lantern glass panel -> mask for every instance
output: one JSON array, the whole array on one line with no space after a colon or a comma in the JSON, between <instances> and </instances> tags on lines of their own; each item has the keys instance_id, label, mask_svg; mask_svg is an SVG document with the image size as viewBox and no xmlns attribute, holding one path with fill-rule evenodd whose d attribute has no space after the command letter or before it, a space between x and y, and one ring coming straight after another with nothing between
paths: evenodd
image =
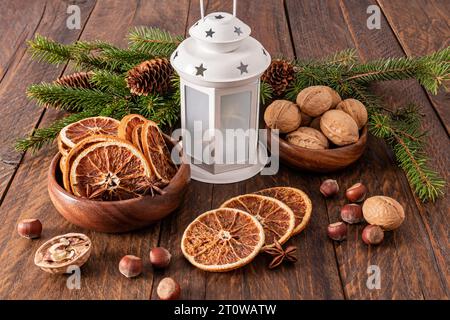
<instances>
[{"instance_id":1,"label":"lantern glass panel","mask_svg":"<svg viewBox=\"0 0 450 320\"><path fill-rule=\"evenodd\" d=\"M205 131L209 129L209 95L205 93L185 85L185 104L186 128L190 135L190 138L185 141L186 150L189 155L202 162L202 149L207 141L203 141L203 135Z\"/></svg>"},{"instance_id":2,"label":"lantern glass panel","mask_svg":"<svg viewBox=\"0 0 450 320\"><path fill-rule=\"evenodd\" d=\"M222 159L223 163L228 163L231 161L237 163L242 163L248 161L249 147L249 140L248 131L252 126L251 121L252 91L245 91L221 96L220 101L220 129L224 138L223 149L223 153L224 159Z\"/></svg>"}]
</instances>

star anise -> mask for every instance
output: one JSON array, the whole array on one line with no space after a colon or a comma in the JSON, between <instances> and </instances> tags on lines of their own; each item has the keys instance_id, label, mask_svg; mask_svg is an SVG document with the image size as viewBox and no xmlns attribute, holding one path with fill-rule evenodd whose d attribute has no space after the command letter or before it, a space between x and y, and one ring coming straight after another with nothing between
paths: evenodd
<instances>
[{"instance_id":1,"label":"star anise","mask_svg":"<svg viewBox=\"0 0 450 320\"><path fill-rule=\"evenodd\" d=\"M272 269L278 267L284 261L295 263L297 260L295 253L297 249L295 246L289 246L285 249L284 250L280 243L276 240L275 239L274 246L266 249L265 248L265 252L273 256L273 259L269 265L269 269Z\"/></svg>"}]
</instances>

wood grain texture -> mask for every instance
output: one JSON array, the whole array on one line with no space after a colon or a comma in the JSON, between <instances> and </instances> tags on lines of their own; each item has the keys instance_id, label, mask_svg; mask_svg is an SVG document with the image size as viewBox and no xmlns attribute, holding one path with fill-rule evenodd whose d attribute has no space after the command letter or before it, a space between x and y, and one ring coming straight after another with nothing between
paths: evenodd
<instances>
[{"instance_id":1,"label":"wood grain texture","mask_svg":"<svg viewBox=\"0 0 450 320\"><path fill-rule=\"evenodd\" d=\"M409 56L416 56L429 54L437 50L450 46L450 21L449 17L450 9L450 2L446 0L426 0L428 1L415 0L406 2L399 0L378 0L378 4L381 8L389 24L396 36L404 52ZM441 88L438 95L427 94L430 99L446 129L448 135L450 133L450 114L447 109L450 103L450 93Z\"/></svg>"},{"instance_id":2,"label":"wood grain texture","mask_svg":"<svg viewBox=\"0 0 450 320\"><path fill-rule=\"evenodd\" d=\"M123 234L102 234L75 227L59 216L51 203L46 190L46 173L57 146L48 146L35 155L28 153L23 157L12 152L11 145L18 135L37 126L44 126L63 115L52 110L43 113L25 98L24 91L27 84L55 79L65 69L33 62L27 57L22 39L32 38L35 31L67 43L77 39L82 31L81 39L98 39L124 45L124 36L130 27L136 25L154 25L182 35L200 16L197 0L163 1L154 0L140 1L75 1L81 6L84 30L70 31L65 30L66 2L50 1L21 1L1 1L0 10L16 18L17 23L0 20L0 38L14 44L9 48L0 47L0 100L6 120L0 123L0 191L5 195L0 207L0 299L156 299L156 286L163 277L171 276L181 283L183 299L425 299L449 297L448 255L448 238L449 202L442 198L435 204L422 205L413 195L402 171L395 165L392 153L385 144L369 135L368 148L360 160L347 169L336 174L317 174L303 173L281 166L277 176L259 176L239 183L227 185L210 185L192 181L181 207L162 222L140 231ZM205 273L190 265L182 255L180 248L181 236L187 225L202 212L215 208L230 197L269 187L285 185L300 188L309 195L313 203L312 218L306 230L288 242L298 247L299 261L293 265L286 264L275 270L268 270L269 257L261 254L250 265L226 274ZM253 28L252 34L275 56L307 58L320 57L348 47L356 47L362 59L404 55L402 49L384 16L381 31L370 31L365 27L366 9L370 1L245 0L239 0L238 17ZM350 227L349 240L335 244L326 237L326 225L339 219L339 209L345 202L343 195L345 189L360 180L366 184L371 194L385 194L397 199L404 205L407 217L400 229L387 234L384 243L378 247L367 247L360 239L362 226ZM67 277L46 274L33 265L34 251L45 241L56 235L72 231L86 233L93 241L92 256L82 269L81 290L69 290L66 286ZM377 93L384 94L389 105L396 106L405 101L414 100L424 105L424 127L431 130L428 151L437 160L433 163L448 180L449 147L447 134L435 115L423 90L413 81L374 86ZM143 275L135 279L127 279L118 272L118 263L125 253L143 257L145 269ZM44 224L43 238L31 241L17 237L16 223L23 218L39 218ZM171 265L165 270L153 270L148 261L149 249L158 245L168 248L173 255ZM337 178L342 190L341 196L326 201L318 191L321 182L327 178ZM381 267L381 290L370 290L366 287L367 267L373 264ZM207 11L231 11L231 1L205 1ZM430 12L431 22L439 24L437 12ZM19 15L23 12L29 13L29 21ZM12 163L13 168L5 168L4 163ZM437 43L440 38L437 32L433 37ZM389 18L390 25L397 17Z\"/></svg>"},{"instance_id":3,"label":"wood grain texture","mask_svg":"<svg viewBox=\"0 0 450 320\"><path fill-rule=\"evenodd\" d=\"M30 55L26 53L27 46L25 41L34 38L35 33L44 34L51 37L57 41L68 42L77 40L82 30L70 30L66 27L67 11L67 4L58 0L45 1L41 0L33 2L23 0L19 1L2 1L0 5L0 39L1 43L0 56L0 101L2 108L2 125L0 129L0 202L24 154L15 152L14 147L15 141L34 129L39 120L43 110L35 107L26 97L26 89L30 84L53 80L60 75L65 66L62 65L58 67L37 63L31 60ZM81 18L81 25L84 25L94 5L94 1L73 1L79 6L82 13Z\"/></svg>"},{"instance_id":4,"label":"wood grain texture","mask_svg":"<svg viewBox=\"0 0 450 320\"><path fill-rule=\"evenodd\" d=\"M35 155L27 153L24 160L24 165L20 167L0 209L0 213L4 219L0 231L0 256L5 259L1 261L0 284L0 298L28 299L32 298L51 299L148 299L151 293L153 273L147 262L143 276L130 281L120 274L117 267L121 257L127 254L133 254L141 257L147 261L150 248L157 245L159 236L159 224L137 232L118 235L111 235L87 232L70 224L57 214L49 199L45 186L46 182L45 173L56 150L56 146L48 146ZM98 1L82 34L82 39L100 39L122 45L126 42L124 38L130 27L141 25L156 25L175 33L184 33L189 1L179 1L175 7L167 3L162 4L156 1ZM66 286L66 277L50 277L33 265L33 255L39 244L50 237L67 231L84 232L93 240L93 250L91 258L83 268L81 290L69 290ZM16 236L15 226L20 219L34 217L41 219L44 226L43 239L36 241L27 241ZM44 126L62 115L54 110L47 110L40 125ZM11 110L24 110L25 113L36 107L32 104L19 106L9 103ZM47 82L58 76L52 73L48 75ZM61 11L65 20L66 7L63 3ZM23 95L25 88L19 88L18 94ZM73 40L56 38L67 43ZM54 72L54 66L45 66ZM39 114L35 114L35 123L39 118ZM30 79L30 83L42 80ZM29 65L38 65L35 61Z\"/></svg>"},{"instance_id":5,"label":"wood grain texture","mask_svg":"<svg viewBox=\"0 0 450 320\"><path fill-rule=\"evenodd\" d=\"M444 297L445 293L430 242L423 240L422 235L426 238L426 231L421 221L420 213L415 205L415 201L403 173L395 164L391 153L381 141L371 138L366 153L357 164L340 173L328 176L338 180L343 191L355 182L361 181L369 185L370 195L383 194L391 196L399 200L409 213L407 222L398 231L391 234L381 247L369 248L360 241L362 226L350 228L351 236L348 241L336 245L336 251L346 295L349 299L361 299L368 298L375 299L408 298L423 299L427 287L432 288L436 287L437 297ZM356 48L365 59L364 52L369 52L378 57L383 55L376 48L390 48L393 43L383 43L382 37L375 40L357 37L366 32L364 16L368 3L354 1L350 6L353 10L351 14L342 11L345 5L338 1L322 1L316 2L287 0L287 6L290 18L293 38L299 58L303 58L302 53L306 52L307 57L320 57L350 47ZM381 268L385 285L379 290L370 290L366 287L367 265L376 264ZM339 208L346 202L341 198L327 200L328 213L332 222L339 220ZM402 265L419 264L422 272L426 272L432 284L423 283L417 276L402 270ZM357 28L351 28L349 17L364 19L364 25L360 24ZM298 17L303 11L317 19L301 19L302 23L295 23L294 17ZM392 96L400 96L397 91L403 88L389 83ZM313 39L317 50L308 49L308 45ZM415 261L416 256L413 252L420 252L421 259L419 263ZM419 240L415 241L413 234L419 234Z\"/></svg>"},{"instance_id":6,"label":"wood grain texture","mask_svg":"<svg viewBox=\"0 0 450 320\"><path fill-rule=\"evenodd\" d=\"M447 230L450 221L449 208L449 202L444 196L433 203L424 204L415 197L407 196L407 202L416 212L416 207L420 215L415 215L415 223L421 227L410 233L404 240L417 243L417 249L411 250L411 256L418 254L429 257L430 263L435 259L435 264L425 263L414 263L418 273L424 272L423 276L419 278L425 298L445 298L449 296L450 278L442 276L450 262L450 257L448 249L449 235ZM428 140L426 152L431 158L430 165L448 182L450 176L447 168L450 161L450 145L445 137L446 133L430 103L425 92L415 80L404 82L400 81L392 83L379 84L374 88L375 92L385 97L389 105L395 107L404 105L411 101L419 104L422 108L421 112L424 116L422 120L423 128L428 131ZM340 3L350 30L356 42L360 43L359 52L362 58L366 60L381 57L398 56L404 55L396 40L395 35L388 26L387 22L383 17L382 24L387 27L377 30L369 30L364 27L366 23L365 18L366 17L356 14L374 2L368 1L361 1L347 0ZM431 242L417 241L413 236L421 233L422 226ZM435 12L430 8L430 15L435 16ZM421 16L424 12L416 12L416 16ZM370 43L378 44L370 49ZM404 176L400 174L399 179L405 180ZM446 195L450 189L447 183ZM406 246L409 251L411 246Z\"/></svg>"}]
</instances>

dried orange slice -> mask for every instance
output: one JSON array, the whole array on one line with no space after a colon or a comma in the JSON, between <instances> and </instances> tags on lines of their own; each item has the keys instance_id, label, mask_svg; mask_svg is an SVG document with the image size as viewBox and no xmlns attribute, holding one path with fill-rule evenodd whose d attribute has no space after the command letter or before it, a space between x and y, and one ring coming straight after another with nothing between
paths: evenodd
<instances>
[{"instance_id":1,"label":"dried orange slice","mask_svg":"<svg viewBox=\"0 0 450 320\"><path fill-rule=\"evenodd\" d=\"M64 187L67 191L72 192L70 184L70 169L75 159L83 150L96 143L106 141L116 141L119 139L116 137L105 135L93 135L82 140L75 145L75 147L70 150L69 154L65 157L61 158L62 162L64 158L64 163L65 171L62 170L63 176L63 183Z\"/></svg>"},{"instance_id":2,"label":"dried orange slice","mask_svg":"<svg viewBox=\"0 0 450 320\"><path fill-rule=\"evenodd\" d=\"M254 193L261 195L271 197L281 201L287 205L293 212L295 217L295 226L293 231L293 235L299 234L307 225L311 217L312 209L312 203L310 199L306 193L299 189L294 188L290 187L274 187L261 190Z\"/></svg>"},{"instance_id":3,"label":"dried orange slice","mask_svg":"<svg viewBox=\"0 0 450 320\"><path fill-rule=\"evenodd\" d=\"M60 136L58 136L57 139L57 143L59 152L64 156L67 156L70 151L71 148L64 144L61 140Z\"/></svg>"},{"instance_id":4,"label":"dried orange slice","mask_svg":"<svg viewBox=\"0 0 450 320\"><path fill-rule=\"evenodd\" d=\"M280 201L270 197L252 194L245 194L231 199L222 204L221 208L232 208L242 210L252 215L261 223L265 233L265 247L269 247L274 245L274 241L276 240L281 244L285 243L291 235L295 225L295 217L293 212L287 205Z\"/></svg>"},{"instance_id":5,"label":"dried orange slice","mask_svg":"<svg viewBox=\"0 0 450 320\"><path fill-rule=\"evenodd\" d=\"M132 138L134 128L138 125L145 123L147 120L146 118L140 115L136 114L132 114L125 116L120 122L120 124L118 128L118 134L119 138L121 138L131 142L133 141Z\"/></svg>"},{"instance_id":6,"label":"dried orange slice","mask_svg":"<svg viewBox=\"0 0 450 320\"><path fill-rule=\"evenodd\" d=\"M132 135L132 142L140 151L144 153L143 150L141 138L142 136L142 132L143 124L139 124L134 127Z\"/></svg>"},{"instance_id":7,"label":"dried orange slice","mask_svg":"<svg viewBox=\"0 0 450 320\"><path fill-rule=\"evenodd\" d=\"M205 271L218 272L223 272L232 270L243 266L251 262L261 249L265 240L264 231L260 223L251 215L246 212L240 210L225 208L218 209L206 212L197 217L186 229L182 237L181 248L184 255L193 265Z\"/></svg>"},{"instance_id":8,"label":"dried orange slice","mask_svg":"<svg viewBox=\"0 0 450 320\"><path fill-rule=\"evenodd\" d=\"M59 165L62 175L63 175L67 172L66 167L67 169L66 164L66 162L67 156L64 156L64 155L60 158Z\"/></svg>"},{"instance_id":9,"label":"dried orange slice","mask_svg":"<svg viewBox=\"0 0 450 320\"><path fill-rule=\"evenodd\" d=\"M161 179L164 182L168 183L177 172L177 168L171 159L171 156L161 132L156 124L152 121L148 121L143 124L141 136L142 147L145 155L157 177Z\"/></svg>"},{"instance_id":10,"label":"dried orange slice","mask_svg":"<svg viewBox=\"0 0 450 320\"><path fill-rule=\"evenodd\" d=\"M113 141L107 141L95 143L84 150L75 158L70 169L70 185L74 195L95 200L124 200L140 196L140 190L148 190L152 173L149 165L143 154L134 146L130 142L117 138Z\"/></svg>"},{"instance_id":11,"label":"dried orange slice","mask_svg":"<svg viewBox=\"0 0 450 320\"><path fill-rule=\"evenodd\" d=\"M77 122L71 124L65 127L61 130L59 135L60 139L64 144L70 148L72 148L80 141L84 139L89 136L102 134L103 135L108 135L117 136L118 131L118 127L120 122L114 119L107 117L100 117L96 117L86 118Z\"/></svg>"}]
</instances>

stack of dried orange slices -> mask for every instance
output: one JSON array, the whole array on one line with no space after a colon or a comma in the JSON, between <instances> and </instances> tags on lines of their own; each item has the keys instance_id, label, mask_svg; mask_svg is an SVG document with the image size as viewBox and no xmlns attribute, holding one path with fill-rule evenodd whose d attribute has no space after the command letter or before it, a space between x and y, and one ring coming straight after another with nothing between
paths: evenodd
<instances>
[{"instance_id":1,"label":"stack of dried orange slices","mask_svg":"<svg viewBox=\"0 0 450 320\"><path fill-rule=\"evenodd\" d=\"M82 197L94 200L123 200L141 196L156 191L161 192L161 188L168 184L177 171L177 166L172 162L169 150L161 132L155 123L139 115L132 114L123 118L120 122L114 119L106 117L95 117L87 118L71 124L62 129L58 137L58 148L62 156L60 162L64 188L76 196Z\"/></svg>"},{"instance_id":2,"label":"stack of dried orange slices","mask_svg":"<svg viewBox=\"0 0 450 320\"><path fill-rule=\"evenodd\" d=\"M206 212L197 217L186 229L182 237L181 248L184 255L193 265L205 271L220 272L229 271L244 266L253 260L258 253L274 246L276 242L283 244L292 236L300 233L306 226L310 220L312 209L312 203L308 196L301 190L290 187L275 187L261 190L253 194L246 194L232 198L223 203L219 209Z\"/></svg>"}]
</instances>

